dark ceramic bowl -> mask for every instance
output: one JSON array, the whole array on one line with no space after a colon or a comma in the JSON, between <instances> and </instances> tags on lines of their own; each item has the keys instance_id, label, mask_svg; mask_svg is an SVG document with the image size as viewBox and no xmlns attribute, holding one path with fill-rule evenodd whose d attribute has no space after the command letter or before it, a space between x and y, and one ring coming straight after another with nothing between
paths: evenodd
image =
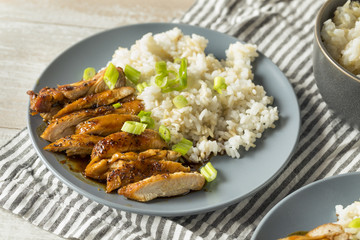
<instances>
[{"instance_id":1,"label":"dark ceramic bowl","mask_svg":"<svg viewBox=\"0 0 360 240\"><path fill-rule=\"evenodd\" d=\"M314 31L315 33L313 55L313 65L314 73L317 85L322 96L325 101L334 112L340 117L353 126L360 129L360 79L340 65L330 54L327 50L322 40L320 33L324 22L328 19L333 18L336 8L345 4L346 0L327 0L317 14Z\"/></svg>"}]
</instances>

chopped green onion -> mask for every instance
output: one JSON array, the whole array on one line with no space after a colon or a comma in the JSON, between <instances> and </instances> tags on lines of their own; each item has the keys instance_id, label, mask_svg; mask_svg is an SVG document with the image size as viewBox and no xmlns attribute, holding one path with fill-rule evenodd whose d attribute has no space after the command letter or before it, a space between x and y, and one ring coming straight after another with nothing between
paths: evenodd
<instances>
[{"instance_id":1,"label":"chopped green onion","mask_svg":"<svg viewBox=\"0 0 360 240\"><path fill-rule=\"evenodd\" d=\"M155 121L149 116L151 116L151 112L141 111L140 112L138 115L139 119L140 117L140 122L143 123L147 124L148 126L146 127L150 128L153 128L155 125Z\"/></svg>"},{"instance_id":2,"label":"chopped green onion","mask_svg":"<svg viewBox=\"0 0 360 240\"><path fill-rule=\"evenodd\" d=\"M85 69L83 73L83 80L88 80L94 77L96 73L96 70L94 68L90 67L89 67Z\"/></svg>"},{"instance_id":3,"label":"chopped green onion","mask_svg":"<svg viewBox=\"0 0 360 240\"><path fill-rule=\"evenodd\" d=\"M135 84L137 84L140 78L141 73L137 70L129 65L126 65L124 71L125 75L129 80Z\"/></svg>"},{"instance_id":4,"label":"chopped green onion","mask_svg":"<svg viewBox=\"0 0 360 240\"><path fill-rule=\"evenodd\" d=\"M120 107L121 107L121 103L116 103L112 105L114 106L113 107L116 109Z\"/></svg>"},{"instance_id":5,"label":"chopped green onion","mask_svg":"<svg viewBox=\"0 0 360 240\"><path fill-rule=\"evenodd\" d=\"M149 116L144 116L140 117L140 122L143 123L147 124L147 127L150 128L154 128L155 124L155 123L154 119Z\"/></svg>"},{"instance_id":6,"label":"chopped green onion","mask_svg":"<svg viewBox=\"0 0 360 240\"><path fill-rule=\"evenodd\" d=\"M137 90L140 92L140 93L144 91L145 88L150 86L147 82L143 82L136 85Z\"/></svg>"},{"instance_id":7,"label":"chopped green onion","mask_svg":"<svg viewBox=\"0 0 360 240\"><path fill-rule=\"evenodd\" d=\"M200 173L204 176L207 182L211 182L212 181L216 178L217 174L217 170L214 168L210 162L208 162L205 166L200 169Z\"/></svg>"},{"instance_id":8,"label":"chopped green onion","mask_svg":"<svg viewBox=\"0 0 360 240\"><path fill-rule=\"evenodd\" d=\"M168 78L167 74L157 74L154 78L154 80L153 78L155 84L162 89L167 86L168 82Z\"/></svg>"},{"instance_id":9,"label":"chopped green onion","mask_svg":"<svg viewBox=\"0 0 360 240\"><path fill-rule=\"evenodd\" d=\"M146 116L150 117L151 116L151 112L143 111L141 110L138 115L139 118L140 116L140 118L144 116Z\"/></svg>"},{"instance_id":10,"label":"chopped green onion","mask_svg":"<svg viewBox=\"0 0 360 240\"><path fill-rule=\"evenodd\" d=\"M169 130L166 126L162 125L159 128L159 133L162 139L164 139L165 142L169 142L171 138L171 135Z\"/></svg>"},{"instance_id":11,"label":"chopped green onion","mask_svg":"<svg viewBox=\"0 0 360 240\"><path fill-rule=\"evenodd\" d=\"M143 132L144 132L147 126L147 124L137 122L133 121L126 121L123 125L121 129L124 132L126 132L134 134L139 135Z\"/></svg>"},{"instance_id":12,"label":"chopped green onion","mask_svg":"<svg viewBox=\"0 0 360 240\"><path fill-rule=\"evenodd\" d=\"M193 143L191 141L184 138L182 138L180 142L174 145L173 144L172 150L173 150L182 154L183 155L185 155L190 149L193 145Z\"/></svg>"},{"instance_id":13,"label":"chopped green onion","mask_svg":"<svg viewBox=\"0 0 360 240\"><path fill-rule=\"evenodd\" d=\"M155 70L157 74L152 78L152 82L154 83L161 88L162 92L180 91L186 88L187 86L187 61L186 57L181 59L176 59L175 62L178 61L180 62L179 72L176 72L172 70L168 70L167 67L166 62L162 61L156 62L155 66Z\"/></svg>"},{"instance_id":14,"label":"chopped green onion","mask_svg":"<svg viewBox=\"0 0 360 240\"><path fill-rule=\"evenodd\" d=\"M349 223L348 227L351 228L360 228L360 218L356 218L354 219Z\"/></svg>"},{"instance_id":15,"label":"chopped green onion","mask_svg":"<svg viewBox=\"0 0 360 240\"><path fill-rule=\"evenodd\" d=\"M180 85L182 89L186 88L187 86L187 59L182 57L181 62L179 70Z\"/></svg>"},{"instance_id":16,"label":"chopped green onion","mask_svg":"<svg viewBox=\"0 0 360 240\"><path fill-rule=\"evenodd\" d=\"M111 63L110 63L107 68L104 75L104 81L110 90L114 89L119 76L119 73L116 67Z\"/></svg>"},{"instance_id":17,"label":"chopped green onion","mask_svg":"<svg viewBox=\"0 0 360 240\"><path fill-rule=\"evenodd\" d=\"M167 65L165 61L158 61L160 62L156 62L155 66L155 70L157 74L167 73Z\"/></svg>"},{"instance_id":18,"label":"chopped green onion","mask_svg":"<svg viewBox=\"0 0 360 240\"><path fill-rule=\"evenodd\" d=\"M223 77L217 76L214 80L214 84L213 89L217 91L220 94L222 94L222 90L226 89L227 87L226 82L225 84L225 79Z\"/></svg>"},{"instance_id":19,"label":"chopped green onion","mask_svg":"<svg viewBox=\"0 0 360 240\"><path fill-rule=\"evenodd\" d=\"M182 108L186 106L187 104L188 106L188 102L187 100L184 96L180 95L176 96L173 100L173 104L178 108Z\"/></svg>"}]
</instances>

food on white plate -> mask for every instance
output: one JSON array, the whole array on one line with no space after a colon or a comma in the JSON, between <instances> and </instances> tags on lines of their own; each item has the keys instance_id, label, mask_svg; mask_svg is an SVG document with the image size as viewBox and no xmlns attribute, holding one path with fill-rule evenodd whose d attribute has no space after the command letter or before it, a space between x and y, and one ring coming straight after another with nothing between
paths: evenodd
<instances>
[{"instance_id":1,"label":"food on white plate","mask_svg":"<svg viewBox=\"0 0 360 240\"><path fill-rule=\"evenodd\" d=\"M360 3L357 1L352 1L348 0L344 5L337 8L334 14L333 19L329 19L324 22L323 27L321 31L321 35L325 45L331 56L337 61L344 67L351 72L359 77L360 77Z\"/></svg>"},{"instance_id":2,"label":"food on white plate","mask_svg":"<svg viewBox=\"0 0 360 240\"><path fill-rule=\"evenodd\" d=\"M64 152L69 156L86 155L89 161L84 171L84 176L106 183L106 193L119 189L118 193L128 198L139 201L148 201L158 197L181 195L193 190L200 190L206 182L211 182L217 177L217 171L208 160L212 156L225 153L233 158L240 158L239 148L243 146L246 150L255 146L255 142L267 128L275 128L274 122L279 119L277 107L272 106L273 98L267 95L262 86L254 84L251 62L257 57L256 46L238 42L230 45L226 53L227 59L218 61L212 54L205 54L207 39L197 35L188 36L183 34L180 29L175 28L166 32L154 35L146 34L129 49L121 48L117 49L108 65L98 72L92 68L85 69L82 80L76 83L59 86L55 88L44 87L37 94L32 91L28 91L31 103L30 108L33 115L40 113L47 125L41 137L51 143L43 149L54 152ZM207 164L200 169L193 169L190 164Z\"/></svg>"}]
</instances>

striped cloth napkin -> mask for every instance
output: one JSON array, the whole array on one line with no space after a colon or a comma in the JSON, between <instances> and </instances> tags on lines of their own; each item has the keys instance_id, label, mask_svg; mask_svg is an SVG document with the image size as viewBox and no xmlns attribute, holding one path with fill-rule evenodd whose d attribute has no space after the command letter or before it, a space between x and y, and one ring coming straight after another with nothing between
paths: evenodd
<instances>
[{"instance_id":1,"label":"striped cloth napkin","mask_svg":"<svg viewBox=\"0 0 360 240\"><path fill-rule=\"evenodd\" d=\"M9 142L0 149L0 206L20 216L35 225L65 238L94 239L250 239L255 228L266 213L285 196L297 189L316 180L338 174L360 170L360 132L336 117L321 98L314 80L311 55L312 51L313 27L316 12L324 1L302 0L198 0L182 18L174 21L208 28L229 34L247 42L258 45L258 49L274 62L288 78L295 90L301 109L302 124L298 146L293 156L283 171L274 179L252 196L245 199L237 204L209 213L191 216L168 218L140 215L113 209L95 202L73 191L56 178L42 163L31 144L27 131L23 130Z\"/></svg>"}]
</instances>

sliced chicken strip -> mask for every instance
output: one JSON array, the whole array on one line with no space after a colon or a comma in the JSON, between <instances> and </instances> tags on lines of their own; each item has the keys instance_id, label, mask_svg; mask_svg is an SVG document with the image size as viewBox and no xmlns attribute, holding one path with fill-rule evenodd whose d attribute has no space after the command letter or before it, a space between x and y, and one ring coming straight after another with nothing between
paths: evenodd
<instances>
[{"instance_id":1,"label":"sliced chicken strip","mask_svg":"<svg viewBox=\"0 0 360 240\"><path fill-rule=\"evenodd\" d=\"M82 110L75 112L69 114L57 119L54 119L46 128L40 137L51 142L53 142L59 139L69 135L73 135L75 132L75 126L81 122L88 120L88 119L114 111L114 108L111 106L105 106L94 109L90 109Z\"/></svg>"},{"instance_id":2,"label":"sliced chicken strip","mask_svg":"<svg viewBox=\"0 0 360 240\"><path fill-rule=\"evenodd\" d=\"M105 180L110 172L121 167L122 165L122 161L133 161L150 160L154 160L158 161L162 160L169 161L174 161L178 160L181 156L181 154L173 151L169 150L150 149L140 153L131 152L121 153L116 153L109 159L104 159L96 158L92 159L85 169L85 176L101 180Z\"/></svg>"},{"instance_id":3,"label":"sliced chicken strip","mask_svg":"<svg viewBox=\"0 0 360 240\"><path fill-rule=\"evenodd\" d=\"M60 106L54 106L56 107L52 107L49 112L44 113L40 113L40 115L43 119L44 122L50 123L50 122L53 118L54 115L57 115L55 114L63 108Z\"/></svg>"},{"instance_id":4,"label":"sliced chicken strip","mask_svg":"<svg viewBox=\"0 0 360 240\"><path fill-rule=\"evenodd\" d=\"M351 239L351 235L345 232L342 226L338 224L331 223L327 223L319 226L308 232L304 235L294 235L279 239L280 240L347 240Z\"/></svg>"},{"instance_id":5,"label":"sliced chicken strip","mask_svg":"<svg viewBox=\"0 0 360 240\"><path fill-rule=\"evenodd\" d=\"M119 189L118 193L130 199L138 201L145 202L152 200L159 197L167 197L180 195L185 194L192 190L201 190L205 183L204 177L200 174L196 172L175 172L175 173L155 175L140 181L125 186Z\"/></svg>"},{"instance_id":6,"label":"sliced chicken strip","mask_svg":"<svg viewBox=\"0 0 360 240\"><path fill-rule=\"evenodd\" d=\"M344 233L344 230L342 226L337 224L329 223L327 223L319 226L312 230L307 233L306 236L313 237L327 237L330 235L337 235L341 233Z\"/></svg>"},{"instance_id":7,"label":"sliced chicken strip","mask_svg":"<svg viewBox=\"0 0 360 240\"><path fill-rule=\"evenodd\" d=\"M102 69L104 70L99 71L94 77L88 80L85 80L70 84L62 85L57 88L65 97L71 100L74 100L84 96L105 91L105 90L109 90L108 86L105 83L103 78L105 73L106 69ZM119 76L115 86L115 88L117 88L125 86L126 81L124 73L122 69L123 68L118 67L117 69L119 73Z\"/></svg>"},{"instance_id":8,"label":"sliced chicken strip","mask_svg":"<svg viewBox=\"0 0 360 240\"><path fill-rule=\"evenodd\" d=\"M102 139L102 137L91 135L81 134L79 135L73 135L62 138L44 147L44 150L55 152L59 152L66 151L67 156L80 155L90 155L92 150L92 149L96 143Z\"/></svg>"},{"instance_id":9,"label":"sliced chicken strip","mask_svg":"<svg viewBox=\"0 0 360 240\"><path fill-rule=\"evenodd\" d=\"M114 113L119 114L129 114L136 115L142 110L144 110L144 105L142 101L140 100L132 100L134 101L130 101L122 103L120 107L116 109L115 109Z\"/></svg>"},{"instance_id":10,"label":"sliced chicken strip","mask_svg":"<svg viewBox=\"0 0 360 240\"><path fill-rule=\"evenodd\" d=\"M143 108L141 101L136 100L129 102L123 103L120 108L116 109L112 106L104 106L94 109L87 109L74 112L57 119L53 119L47 127L41 136L44 139L52 142L58 139L66 136L75 134L75 126L82 122L94 117L113 113L120 114L127 114L125 113L134 114L138 114Z\"/></svg>"},{"instance_id":11,"label":"sliced chicken strip","mask_svg":"<svg viewBox=\"0 0 360 240\"><path fill-rule=\"evenodd\" d=\"M76 127L75 134L90 134L104 136L110 135L110 134L121 131L121 129L123 125L126 121L136 121L138 122L140 120L138 116L134 115L124 114L108 114L106 115L100 116L92 118L84 122L79 123Z\"/></svg>"},{"instance_id":12,"label":"sliced chicken strip","mask_svg":"<svg viewBox=\"0 0 360 240\"><path fill-rule=\"evenodd\" d=\"M111 90L107 90L96 94L89 95L85 97L79 99L67 105L57 113L53 118L57 118L63 116L72 112L84 109L90 108L94 108L111 104L116 102L125 97L130 95L134 93L134 88L130 87L123 87Z\"/></svg>"},{"instance_id":13,"label":"sliced chicken strip","mask_svg":"<svg viewBox=\"0 0 360 240\"><path fill-rule=\"evenodd\" d=\"M110 172L107 178L107 182L106 191L110 192L118 188L126 185L132 183L136 182L154 175L165 173L184 172L190 172L190 167L184 167L181 163L170 161L144 160L141 161L118 161L118 168Z\"/></svg>"},{"instance_id":14,"label":"sliced chicken strip","mask_svg":"<svg viewBox=\"0 0 360 240\"><path fill-rule=\"evenodd\" d=\"M30 109L33 113L33 115L34 115L38 113L45 113L50 111L53 105L59 104L63 104L66 99L65 98L63 94L56 89L54 88L50 88L46 87L42 89L41 89L37 95L34 91L27 91L27 93L30 97Z\"/></svg>"},{"instance_id":15,"label":"sliced chicken strip","mask_svg":"<svg viewBox=\"0 0 360 240\"><path fill-rule=\"evenodd\" d=\"M155 131L147 128L144 132L139 135L135 135L130 133L124 132L119 132L109 135L99 142L95 146L92 153L92 159L96 157L102 158L111 158L114 153L121 152L139 152L144 151L148 149L162 149L167 148L166 142L160 137L159 133Z\"/></svg>"}]
</instances>

